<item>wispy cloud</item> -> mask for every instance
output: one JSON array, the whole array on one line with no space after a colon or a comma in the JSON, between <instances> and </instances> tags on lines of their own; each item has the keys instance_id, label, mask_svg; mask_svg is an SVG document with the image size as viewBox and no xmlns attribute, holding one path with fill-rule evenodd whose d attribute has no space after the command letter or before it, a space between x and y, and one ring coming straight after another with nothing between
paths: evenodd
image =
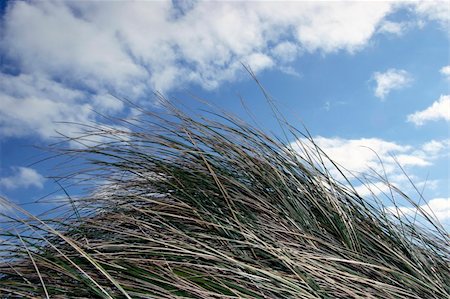
<instances>
[{"instance_id":1,"label":"wispy cloud","mask_svg":"<svg viewBox=\"0 0 450 299\"><path fill-rule=\"evenodd\" d=\"M403 22L396 22L388 21L386 20L381 23L378 29L379 34L380 33L384 33L391 34L399 36L403 34L408 28L409 26L407 23Z\"/></svg>"},{"instance_id":2,"label":"wispy cloud","mask_svg":"<svg viewBox=\"0 0 450 299\"><path fill-rule=\"evenodd\" d=\"M325 101L322 107L322 109L323 109L328 112L329 111L334 108L338 107L339 106L347 105L348 103L345 101L335 100L331 100L333 101L327 100L329 101Z\"/></svg>"},{"instance_id":3,"label":"wispy cloud","mask_svg":"<svg viewBox=\"0 0 450 299\"><path fill-rule=\"evenodd\" d=\"M433 121L441 120L450 121L450 95L441 95L440 98L427 108L421 111L416 112L407 116L407 121L413 123L418 126L421 126L428 122Z\"/></svg>"},{"instance_id":4,"label":"wispy cloud","mask_svg":"<svg viewBox=\"0 0 450 299\"><path fill-rule=\"evenodd\" d=\"M374 72L373 77L376 83L375 92L375 96L383 100L392 90L396 90L401 89L410 85L413 80L411 75L407 71L399 69L392 69L387 70L386 72Z\"/></svg>"},{"instance_id":5,"label":"wispy cloud","mask_svg":"<svg viewBox=\"0 0 450 299\"><path fill-rule=\"evenodd\" d=\"M6 189L10 189L11 190L19 188L28 188L30 187L43 188L44 182L45 182L45 178L35 170L31 168L25 167L12 167L13 174L10 176L0 178L0 186Z\"/></svg>"}]
</instances>

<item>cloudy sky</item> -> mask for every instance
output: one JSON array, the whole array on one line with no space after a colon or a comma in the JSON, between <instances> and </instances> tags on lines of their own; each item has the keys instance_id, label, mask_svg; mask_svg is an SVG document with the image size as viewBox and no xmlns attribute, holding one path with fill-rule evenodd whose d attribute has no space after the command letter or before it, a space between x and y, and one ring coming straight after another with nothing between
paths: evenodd
<instances>
[{"instance_id":1,"label":"cloudy sky","mask_svg":"<svg viewBox=\"0 0 450 299\"><path fill-rule=\"evenodd\" d=\"M41 156L34 146L45 146L56 141L57 132L69 135L74 134L74 127L63 122L87 123L100 120L98 112L109 115L125 116L133 112L115 97L130 99L149 109L159 109L153 96L154 91L186 101L187 106L194 105L187 94L195 94L245 118L240 101L241 96L263 128L275 133L279 130L255 84L241 64L250 66L292 124L299 127L304 123L329 155L349 170L362 175L373 170L385 172L391 183L407 191L414 191L399 166L403 167L424 197L439 219L450 227L449 155L450 89L449 32L450 2L209 2L187 1L141 2L35 1L6 1L0 3L0 135L1 141L0 194L20 203L33 201L57 189L49 176L49 164L33 164ZM380 195L388 191L382 184L373 184L369 190L361 184L355 186L365 196ZM384 171L378 161L378 156L384 161ZM403 210L405 214L412 213L406 205Z\"/></svg>"}]
</instances>

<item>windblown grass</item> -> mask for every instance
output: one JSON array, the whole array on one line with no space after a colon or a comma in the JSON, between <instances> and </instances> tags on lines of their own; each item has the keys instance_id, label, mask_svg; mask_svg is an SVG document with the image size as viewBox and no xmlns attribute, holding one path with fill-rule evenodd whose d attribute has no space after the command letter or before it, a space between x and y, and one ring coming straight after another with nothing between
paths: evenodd
<instances>
[{"instance_id":1,"label":"windblown grass","mask_svg":"<svg viewBox=\"0 0 450 299\"><path fill-rule=\"evenodd\" d=\"M67 202L67 211L58 218L35 217L15 206L17 214L2 225L3 255L0 265L0 298L307 298L450 298L449 238L445 231L429 217L429 223L421 229L405 218L390 214L383 205L376 205L360 197L349 184L342 184L329 175L325 165L329 165L328 159L309 137L285 124L285 132L294 139L307 140L300 145L305 152L300 155L283 142L225 113L212 113L210 118L187 115L166 102L170 115L162 116L143 111L144 117L128 123L129 130L100 127L86 127L86 134L75 140L88 146L61 150L66 157L85 162L86 168L75 173L95 185L94 192L82 198ZM398 190L393 190L396 194L414 202Z\"/></svg>"}]
</instances>

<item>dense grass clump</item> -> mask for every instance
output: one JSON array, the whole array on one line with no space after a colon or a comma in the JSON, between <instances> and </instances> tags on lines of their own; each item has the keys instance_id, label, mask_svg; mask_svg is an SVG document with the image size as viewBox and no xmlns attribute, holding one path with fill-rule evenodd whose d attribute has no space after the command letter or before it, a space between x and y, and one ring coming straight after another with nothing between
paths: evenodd
<instances>
[{"instance_id":1,"label":"dense grass clump","mask_svg":"<svg viewBox=\"0 0 450 299\"><path fill-rule=\"evenodd\" d=\"M299 140L300 154L288 145L225 113L213 114L208 118L188 115L167 104L170 114L163 116L143 111L139 119L127 123L129 129L121 130L116 127L89 127L83 136L74 141L85 145L62 150L65 156L88 165L73 176L95 185L94 191L82 198L67 200L68 212L56 218L34 217L17 207L19 217L10 212L2 231L3 251L0 266L0 298L314 298L450 298L450 272L449 236L422 210L429 223L421 228L406 218L389 213L385 206L361 198L348 183L342 184L330 175L325 165L332 165L311 139L285 124L285 132L293 137L287 140ZM392 187L392 192L407 199L406 195Z\"/></svg>"}]
</instances>

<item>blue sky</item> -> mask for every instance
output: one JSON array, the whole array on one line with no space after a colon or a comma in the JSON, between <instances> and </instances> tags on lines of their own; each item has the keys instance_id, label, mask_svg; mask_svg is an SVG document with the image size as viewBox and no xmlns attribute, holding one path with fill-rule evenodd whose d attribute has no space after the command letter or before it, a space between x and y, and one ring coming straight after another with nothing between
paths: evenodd
<instances>
[{"instance_id":1,"label":"blue sky","mask_svg":"<svg viewBox=\"0 0 450 299\"><path fill-rule=\"evenodd\" d=\"M450 222L449 160L450 134L450 60L449 29L450 2L199 2L195 1L153 2L37 2L15 1L3 3L1 8L0 77L0 135L1 141L0 194L18 203L30 202L57 190L58 186L50 179L55 161L33 164L44 156L36 147L42 147L55 142L56 130L68 135L75 134L77 129L60 121L86 122L101 121L93 110L110 115L126 116L133 112L111 96L126 97L149 109L159 110L151 93L156 91L181 100L188 108L197 106L187 93L193 93L248 120L239 100L241 95L262 127L276 134L280 131L256 85L242 67L241 62L250 66L291 123L300 128L303 122L327 153L346 168L360 174L381 169L375 155L367 147L376 151L384 161L390 181L402 189L415 194L392 158L393 154L419 187L424 189L424 196L438 218L449 228ZM364 196L381 195L385 188L375 183L370 192L362 186L356 186Z\"/></svg>"}]
</instances>

